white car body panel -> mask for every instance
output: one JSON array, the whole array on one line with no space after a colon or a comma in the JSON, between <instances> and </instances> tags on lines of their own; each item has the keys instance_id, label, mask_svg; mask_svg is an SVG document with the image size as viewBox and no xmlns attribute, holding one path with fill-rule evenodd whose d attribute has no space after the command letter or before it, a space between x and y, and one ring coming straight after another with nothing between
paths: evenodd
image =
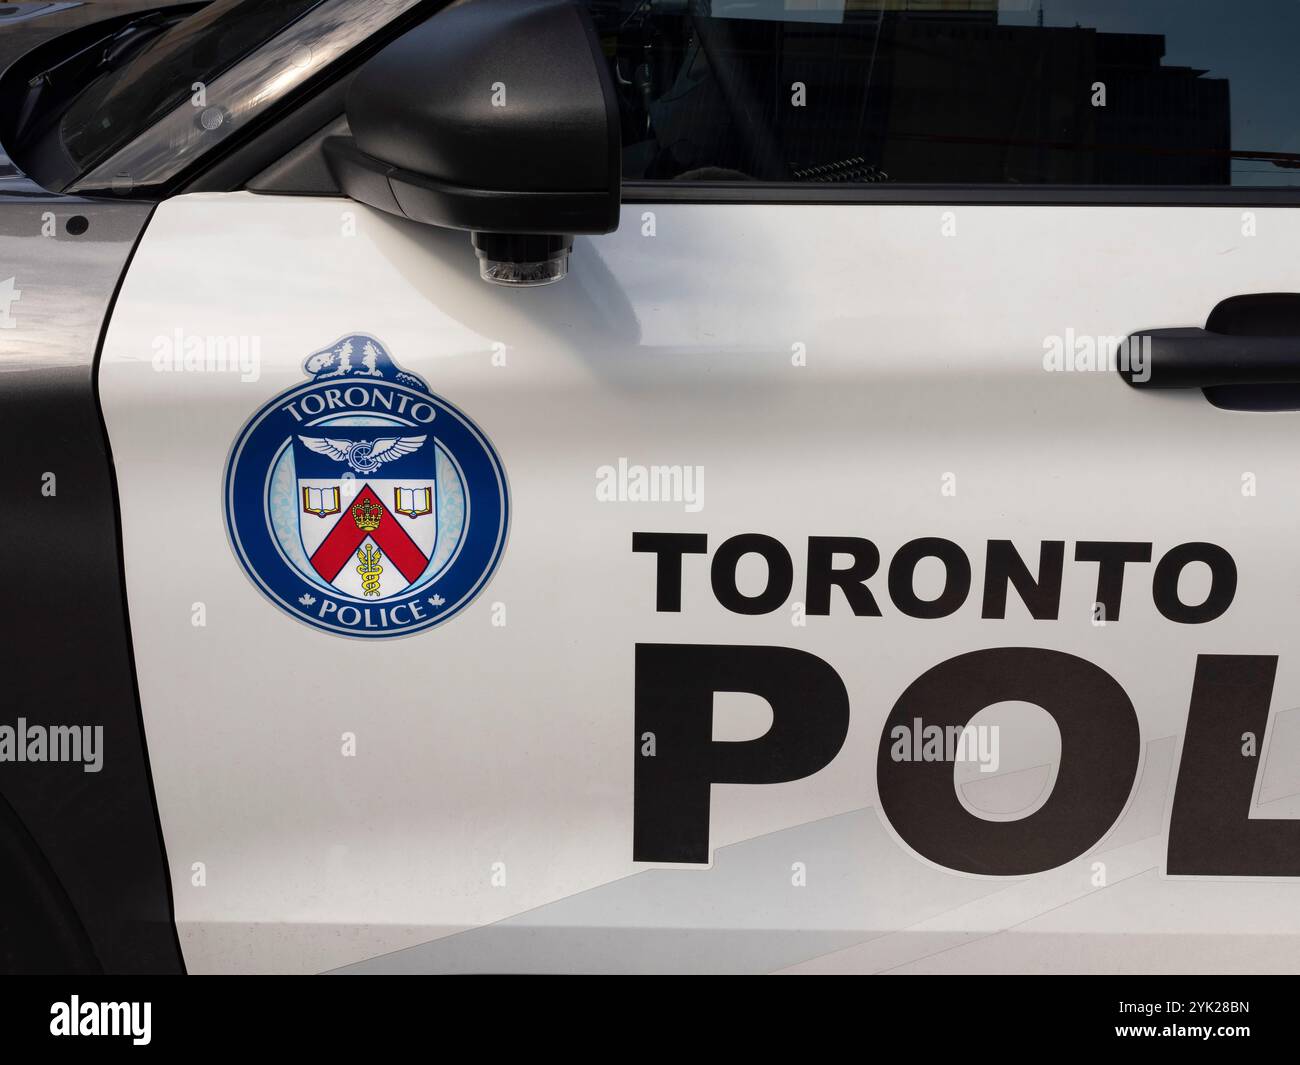
<instances>
[{"instance_id":1,"label":"white car body panel","mask_svg":"<svg viewBox=\"0 0 1300 1065\"><path fill-rule=\"evenodd\" d=\"M1300 885L1291 880L1166 878L1164 837L1197 654L1278 654L1269 736L1260 758L1255 816L1300 818L1300 653L1294 638L1297 414L1219 411L1196 390L1142 394L1111 372L1044 372L1044 337L1202 324L1214 305L1233 294L1300 290L1300 213L1256 208L1256 236L1243 236L1242 210L1230 207L626 205L616 234L577 241L570 277L558 286L513 292L481 283L466 235L410 225L341 199L185 194L159 204L126 275L104 343L99 385L119 486L129 609L147 739L186 964L191 972L371 970L1291 970L1300 936ZM504 462L513 513L503 561L483 593L454 620L401 640L353 641L303 626L264 599L235 559L222 522L222 475L239 429L276 394L301 383L304 356L350 332L367 332L480 426ZM884 720L901 692L936 663L971 650L1021 646L1063 650L1102 667L1124 687L1141 722L1142 762L1126 811L1105 839L1073 863L1031 877L987 878L940 869L911 851L877 808L875 764ZM785 784L713 786L709 869L633 862L634 645L645 642L780 645L808 650L835 668L849 692L852 719L842 751L821 772ZM1078 540L1151 540L1157 558L1181 542L1208 541L1226 547L1239 567L1236 598L1221 618L1176 625L1153 607L1150 564L1128 567L1120 620L1093 624L1097 564L1071 560ZM705 556L685 557L680 614L655 611L655 556L631 551L633 531L707 532L710 551L738 532L774 535L796 560L791 602L763 617L732 614L712 595ZM970 598L948 618L909 619L888 600L883 567L903 542L932 535L961 544L975 572ZM870 582L884 616L856 618L837 592L829 615L795 625L809 535L866 536L886 560ZM986 541L1011 538L1032 566L1040 540L1067 542L1060 619L1035 621L1012 592L1004 621L980 618L979 591ZM597 469L619 463L702 466L704 504L598 501ZM154 370L155 337L184 334L258 338L261 376ZM1006 733L999 772L975 782L995 805L1049 784L1053 731L1039 724ZM770 716L754 696L719 697L714 739L753 739ZM1207 586L1189 571L1182 598L1197 603Z\"/></svg>"}]
</instances>

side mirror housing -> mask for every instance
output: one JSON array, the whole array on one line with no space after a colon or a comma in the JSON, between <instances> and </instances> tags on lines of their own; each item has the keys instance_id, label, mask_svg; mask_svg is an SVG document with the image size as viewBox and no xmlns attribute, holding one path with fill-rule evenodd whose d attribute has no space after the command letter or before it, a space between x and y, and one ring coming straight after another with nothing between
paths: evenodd
<instances>
[{"instance_id":1,"label":"side mirror housing","mask_svg":"<svg viewBox=\"0 0 1300 1065\"><path fill-rule=\"evenodd\" d=\"M352 137L328 139L323 147L332 173L349 198L425 224L470 231L484 280L513 285L545 284L564 277L574 234L608 233L618 227L620 200L620 126L616 92L588 13L571 0L469 0L439 13L384 48L359 70L347 94L346 111Z\"/></svg>"}]
</instances>

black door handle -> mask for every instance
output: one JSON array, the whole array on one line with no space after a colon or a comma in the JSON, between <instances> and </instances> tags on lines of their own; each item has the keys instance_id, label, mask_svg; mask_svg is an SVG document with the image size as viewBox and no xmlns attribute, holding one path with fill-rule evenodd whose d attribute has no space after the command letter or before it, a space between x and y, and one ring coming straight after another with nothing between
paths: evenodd
<instances>
[{"instance_id":1,"label":"black door handle","mask_svg":"<svg viewBox=\"0 0 1300 1065\"><path fill-rule=\"evenodd\" d=\"M1211 388L1228 385L1300 384L1300 336L1258 336L1225 334L1198 328L1172 328L1141 331L1132 335L1119 350L1119 373L1134 388Z\"/></svg>"}]
</instances>

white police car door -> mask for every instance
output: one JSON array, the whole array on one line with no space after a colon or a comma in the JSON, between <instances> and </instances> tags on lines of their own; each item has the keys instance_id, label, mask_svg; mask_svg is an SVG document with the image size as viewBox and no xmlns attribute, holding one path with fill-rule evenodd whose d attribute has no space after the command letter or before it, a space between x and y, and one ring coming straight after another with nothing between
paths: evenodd
<instances>
[{"instance_id":1,"label":"white police car door","mask_svg":"<svg viewBox=\"0 0 1300 1065\"><path fill-rule=\"evenodd\" d=\"M591 4L623 103L625 196L617 232L577 242L568 279L539 289L484 285L464 236L398 220L337 195L189 194L161 202L128 269L104 342L99 386L119 484L128 596L143 711L182 944L190 970L702 970L1277 969L1293 967L1300 917L1300 652L1294 635L1297 397L1263 366L1271 337L1300 334L1295 41L1300 17L1289 3L712 3L711 13L632 1ZM1139 387L1177 339L1115 348L1139 330L1206 327L1237 353L1187 388Z\"/></svg>"}]
</instances>

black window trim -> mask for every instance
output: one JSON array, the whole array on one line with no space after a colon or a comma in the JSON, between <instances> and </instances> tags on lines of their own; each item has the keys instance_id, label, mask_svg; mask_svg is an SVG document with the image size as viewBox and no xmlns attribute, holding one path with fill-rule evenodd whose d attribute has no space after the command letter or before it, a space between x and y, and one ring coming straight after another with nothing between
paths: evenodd
<instances>
[{"instance_id":1,"label":"black window trim","mask_svg":"<svg viewBox=\"0 0 1300 1065\"><path fill-rule=\"evenodd\" d=\"M839 185L763 182L686 182L633 180L622 183L622 202L626 204L676 203L715 204L910 206L1155 206L1284 207L1300 207L1300 186L1168 186L913 184L868 183Z\"/></svg>"}]
</instances>

